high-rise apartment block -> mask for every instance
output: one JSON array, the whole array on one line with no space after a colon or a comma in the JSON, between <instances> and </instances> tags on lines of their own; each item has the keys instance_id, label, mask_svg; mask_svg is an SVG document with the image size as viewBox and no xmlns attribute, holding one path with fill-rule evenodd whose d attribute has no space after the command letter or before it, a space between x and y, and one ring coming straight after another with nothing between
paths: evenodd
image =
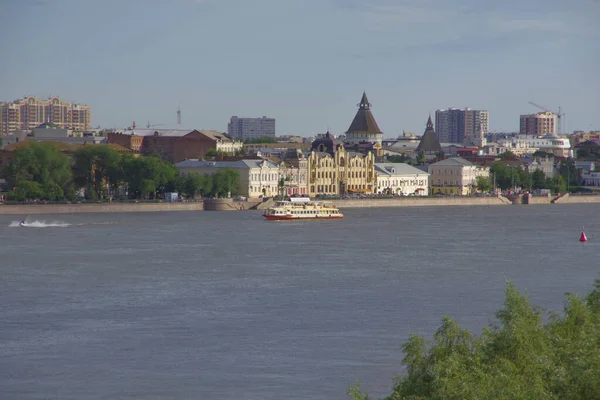
<instances>
[{"instance_id":1,"label":"high-rise apartment block","mask_svg":"<svg viewBox=\"0 0 600 400\"><path fill-rule=\"evenodd\" d=\"M469 108L463 109L450 108L437 110L435 116L435 131L440 142L447 143L459 143L479 145L483 144L485 135L489 132L489 113L485 110L474 110Z\"/></svg>"},{"instance_id":2,"label":"high-rise apartment block","mask_svg":"<svg viewBox=\"0 0 600 400\"><path fill-rule=\"evenodd\" d=\"M0 134L6 135L19 130L27 130L32 129L44 123L52 123L63 129L69 129L79 132L89 130L91 126L91 111L90 107L86 105L69 103L57 97L52 97L46 100L41 100L35 97L25 97L25 98L9 102L0 102Z\"/></svg>"},{"instance_id":3,"label":"high-rise apartment block","mask_svg":"<svg viewBox=\"0 0 600 400\"><path fill-rule=\"evenodd\" d=\"M524 135L543 136L547 134L556 135L556 125L557 115L551 112L539 112L541 113L520 115L520 134Z\"/></svg>"},{"instance_id":4,"label":"high-rise apartment block","mask_svg":"<svg viewBox=\"0 0 600 400\"><path fill-rule=\"evenodd\" d=\"M239 139L245 141L264 137L275 138L275 119L264 116L261 118L241 118L236 116L232 116L228 125L228 135L233 139Z\"/></svg>"}]
</instances>

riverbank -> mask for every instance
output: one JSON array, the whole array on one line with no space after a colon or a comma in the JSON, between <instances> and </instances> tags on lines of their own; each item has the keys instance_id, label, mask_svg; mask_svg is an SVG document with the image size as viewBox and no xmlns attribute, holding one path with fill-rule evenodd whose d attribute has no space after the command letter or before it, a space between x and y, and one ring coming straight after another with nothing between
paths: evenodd
<instances>
[{"instance_id":1,"label":"riverbank","mask_svg":"<svg viewBox=\"0 0 600 400\"><path fill-rule=\"evenodd\" d=\"M121 213L144 212L162 212L185 211L204 211L204 202L190 202L188 203L115 203L85 204L44 204L22 205L0 205L0 215L28 215L51 214L99 213Z\"/></svg>"},{"instance_id":2,"label":"riverbank","mask_svg":"<svg viewBox=\"0 0 600 400\"><path fill-rule=\"evenodd\" d=\"M0 215L68 214L83 213L116 213L149 212L202 211L242 211L260 208L260 201L239 202L229 199L220 199L218 200L207 200L207 205L203 202L175 203L111 203L89 204L44 204L22 205L0 205ZM513 204L513 202L505 197L407 197L399 198L336 200L330 201L340 208L363 208L447 206L492 206ZM600 196L563 196L553 204L600 203ZM539 197L531 199L530 205L551 204L552 197Z\"/></svg>"}]
</instances>

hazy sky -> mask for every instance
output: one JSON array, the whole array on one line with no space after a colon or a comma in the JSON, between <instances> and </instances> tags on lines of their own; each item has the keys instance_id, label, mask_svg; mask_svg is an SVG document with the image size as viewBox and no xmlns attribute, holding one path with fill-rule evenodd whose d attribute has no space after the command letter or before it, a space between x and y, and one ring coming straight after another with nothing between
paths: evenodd
<instances>
[{"instance_id":1,"label":"hazy sky","mask_svg":"<svg viewBox=\"0 0 600 400\"><path fill-rule=\"evenodd\" d=\"M600 2L596 0L145 0L0 0L0 100L13 100L28 95L55 96L92 106L92 126L125 127L135 120L139 127L149 122L175 128L178 103L182 111L182 128L214 129L225 131L230 116L269 116L277 118L277 134L311 135L329 130L342 134L350 125L363 90L367 92L376 120L387 137L395 137L404 130L422 134L428 114L439 108L464 107L489 110L492 131L518 131L519 114L540 111L527 102L531 101L554 110L564 108L566 129L600 129Z\"/></svg>"}]
</instances>

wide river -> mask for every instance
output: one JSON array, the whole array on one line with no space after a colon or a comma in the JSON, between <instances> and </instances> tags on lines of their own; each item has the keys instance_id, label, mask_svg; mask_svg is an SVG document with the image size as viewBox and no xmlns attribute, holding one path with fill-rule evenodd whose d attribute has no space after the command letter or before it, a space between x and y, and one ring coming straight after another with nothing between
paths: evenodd
<instances>
[{"instance_id":1,"label":"wide river","mask_svg":"<svg viewBox=\"0 0 600 400\"><path fill-rule=\"evenodd\" d=\"M241 400L292 399L348 399L346 389L357 380L374 397L390 394L393 377L402 372L402 344L412 332L431 336L445 314L477 333L494 320L493 313L501 307L507 279L530 295L533 303L560 312L565 292L587 293L600 275L600 209L599 205L571 205L358 209L347 209L343 221L265 222L259 212L186 212L127 214L85 214L29 217L34 227L20 228L12 216L0 216L0 398L9 400L32 399L141 399L146 400L197 399ZM583 224L589 240L586 244L577 242Z\"/></svg>"}]
</instances>

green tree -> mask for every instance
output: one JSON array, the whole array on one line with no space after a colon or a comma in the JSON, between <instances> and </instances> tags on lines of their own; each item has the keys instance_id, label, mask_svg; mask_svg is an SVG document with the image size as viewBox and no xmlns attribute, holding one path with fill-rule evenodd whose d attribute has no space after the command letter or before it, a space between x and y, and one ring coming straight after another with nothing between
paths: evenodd
<instances>
[{"instance_id":1,"label":"green tree","mask_svg":"<svg viewBox=\"0 0 600 400\"><path fill-rule=\"evenodd\" d=\"M163 196L165 192L173 186L178 177L178 171L173 165L164 161L157 157L135 157L129 153L123 156L122 164L123 178L128 189L129 197L141 199L156 199Z\"/></svg>"},{"instance_id":2,"label":"green tree","mask_svg":"<svg viewBox=\"0 0 600 400\"><path fill-rule=\"evenodd\" d=\"M480 336L473 335L448 317L443 317L441 327L434 333L432 342L413 334L403 346L406 375L396 378L392 394L385 399L391 400L486 399L562 399L585 400L599 399L600 386L600 280L596 280L592 291L585 297L567 293L562 315L549 313L529 303L528 297L522 294L509 282L506 288L506 295L503 308L496 313L498 324L487 327ZM361 391L358 383L351 387L348 393L353 400L364 400L369 397Z\"/></svg>"},{"instance_id":3,"label":"green tree","mask_svg":"<svg viewBox=\"0 0 600 400\"><path fill-rule=\"evenodd\" d=\"M503 160L518 160L518 157L514 153L510 151L506 151L500 155L500 159Z\"/></svg>"},{"instance_id":4,"label":"green tree","mask_svg":"<svg viewBox=\"0 0 600 400\"><path fill-rule=\"evenodd\" d=\"M404 154L401 154L397 155L388 155L386 158L387 162L394 163L408 163L412 160L411 159L408 155ZM424 152L422 152L423 154L422 158L423 162L425 161L425 157ZM419 155L420 156L421 152Z\"/></svg>"},{"instance_id":5,"label":"green tree","mask_svg":"<svg viewBox=\"0 0 600 400\"><path fill-rule=\"evenodd\" d=\"M193 174L184 175L179 178L178 186L176 186L178 191L185 196L192 198L195 198L196 195L203 193L206 189L212 185L211 180L209 176L192 173Z\"/></svg>"},{"instance_id":6,"label":"green tree","mask_svg":"<svg viewBox=\"0 0 600 400\"><path fill-rule=\"evenodd\" d=\"M55 200L64 199L66 193L71 193L72 175L71 167L69 158L64 154L53 143L43 143L31 141L18 148L12 161L3 171L10 189L9 198L24 200L38 199L47 200Z\"/></svg>"},{"instance_id":7,"label":"green tree","mask_svg":"<svg viewBox=\"0 0 600 400\"><path fill-rule=\"evenodd\" d=\"M233 195L237 194L237 189L239 181L239 176L238 172L234 169L230 168L224 168L220 169L213 174L211 178L212 182L211 188L209 192L210 195L216 197L225 197L229 195Z\"/></svg>"},{"instance_id":8,"label":"green tree","mask_svg":"<svg viewBox=\"0 0 600 400\"><path fill-rule=\"evenodd\" d=\"M491 181L489 177L482 176L478 176L476 179L476 186L479 191L484 192L490 192L492 188Z\"/></svg>"},{"instance_id":9,"label":"green tree","mask_svg":"<svg viewBox=\"0 0 600 400\"><path fill-rule=\"evenodd\" d=\"M549 188L547 182L546 177L543 171L538 169L538 170L533 171L531 175L532 187L534 189L547 189Z\"/></svg>"},{"instance_id":10,"label":"green tree","mask_svg":"<svg viewBox=\"0 0 600 400\"><path fill-rule=\"evenodd\" d=\"M97 199L101 200L106 198L108 188L118 189L121 179L121 156L117 151L107 146L99 145L93 145L89 146L84 146L76 150L73 156L73 177L74 183L78 186L86 189L86 198L91 199Z\"/></svg>"}]
</instances>

